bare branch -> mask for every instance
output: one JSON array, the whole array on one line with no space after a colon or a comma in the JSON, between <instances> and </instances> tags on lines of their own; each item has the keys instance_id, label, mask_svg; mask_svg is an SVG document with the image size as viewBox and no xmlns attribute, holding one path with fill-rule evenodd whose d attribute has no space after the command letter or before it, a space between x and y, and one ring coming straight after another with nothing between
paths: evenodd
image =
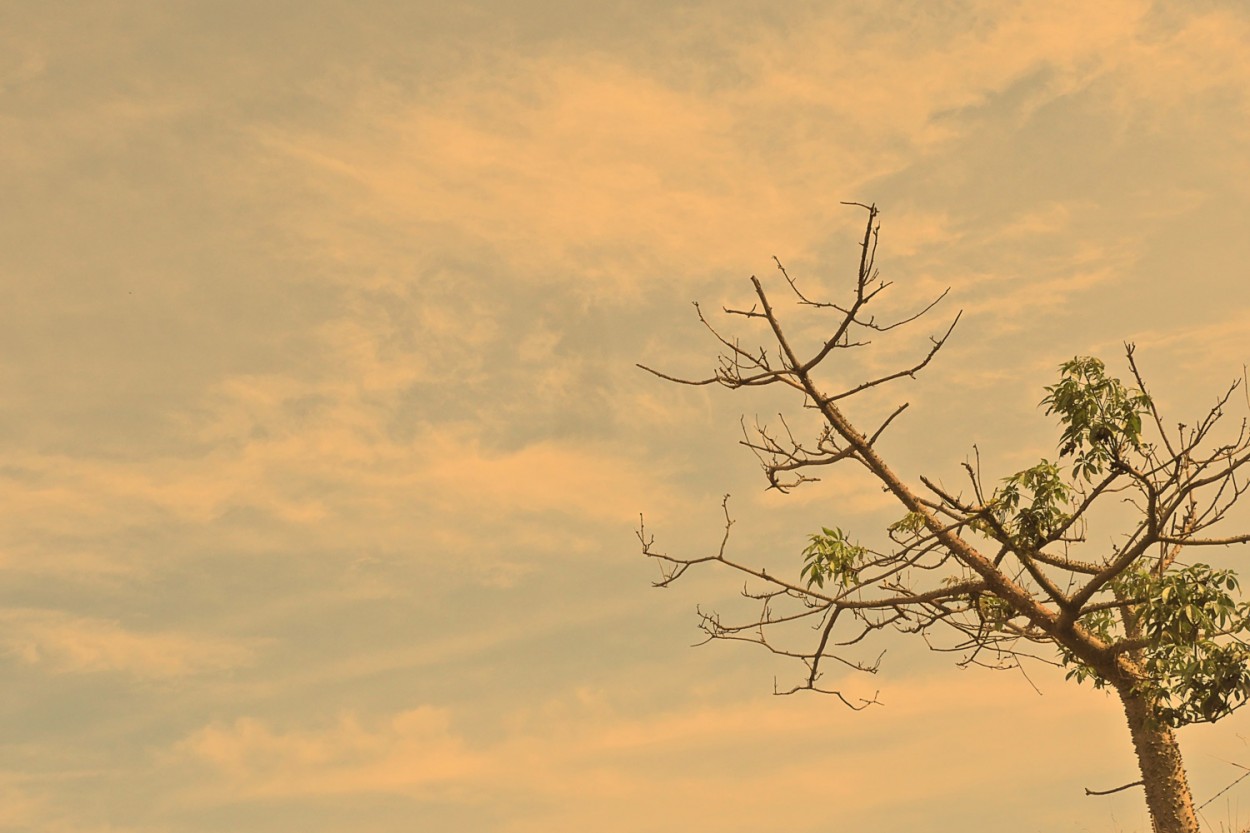
<instances>
[{"instance_id":1,"label":"bare branch","mask_svg":"<svg viewBox=\"0 0 1250 833\"><path fill-rule=\"evenodd\" d=\"M1132 788L1138 786L1143 786L1144 781L1140 780L1118 787L1106 790L1093 790L1089 788L1085 788L1085 794L1088 796L1102 796L1111 794Z\"/></svg>"},{"instance_id":2,"label":"bare branch","mask_svg":"<svg viewBox=\"0 0 1250 833\"><path fill-rule=\"evenodd\" d=\"M962 310L955 317L943 335L938 339L931 339L933 345L922 361L912 367L883 376L864 383L829 398L829 401L837 401L854 395L870 388L904 377L915 378L915 374L927 366L932 359L944 345L956 326L962 314ZM808 364L800 368L800 372L808 372L811 368Z\"/></svg>"}]
</instances>

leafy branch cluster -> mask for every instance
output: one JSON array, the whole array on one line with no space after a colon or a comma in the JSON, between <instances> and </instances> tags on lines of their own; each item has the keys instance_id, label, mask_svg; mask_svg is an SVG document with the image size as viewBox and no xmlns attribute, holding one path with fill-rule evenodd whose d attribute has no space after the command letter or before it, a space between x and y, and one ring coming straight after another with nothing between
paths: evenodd
<instances>
[{"instance_id":1,"label":"leafy branch cluster","mask_svg":"<svg viewBox=\"0 0 1250 833\"><path fill-rule=\"evenodd\" d=\"M803 550L804 565L801 574L809 588L813 585L823 589L826 579L835 579L843 589L854 585L859 576L860 565L867 552L865 548L849 542L840 528L834 529L823 527L821 534L811 534L809 546Z\"/></svg>"},{"instance_id":2,"label":"leafy branch cluster","mask_svg":"<svg viewBox=\"0 0 1250 833\"><path fill-rule=\"evenodd\" d=\"M1237 603L1231 594L1239 588L1236 574L1230 570L1217 571L1203 563L1186 566L1164 559L1151 566L1139 562L1115 577L1106 587L1115 598L1115 606L1092 605L1080 622L1103 642L1116 644L1137 659L1142 673L1135 687L1156 703L1156 716L1170 726L1216 721L1250 699L1250 649L1239 640L1250 628L1250 606ZM1132 474L1126 455L1136 455L1148 465L1157 454L1142 442L1143 418L1149 415L1152 401L1142 389L1126 387L1120 380L1106 375L1104 363L1093 357L1077 357L1061 365L1061 382L1048 388L1042 404L1061 419L1060 457L1074 457L1073 476L1088 483L1111 469ZM1036 466L1009 477L993 503L1005 527L1011 530L1018 546L1034 547L1068 525L1072 486L1064 482L1058 466L1044 459ZM1070 668L1067 677L1102 687L1109 681L1060 644L1061 661ZM1032 498L1028 505L1020 506L1020 487L1027 489Z\"/></svg>"},{"instance_id":3,"label":"leafy branch cluster","mask_svg":"<svg viewBox=\"0 0 1250 833\"><path fill-rule=\"evenodd\" d=\"M1117 608L1101 608L1083 619L1085 626L1104 640L1113 641L1124 629L1136 635L1135 640L1122 640L1125 646L1139 655L1145 675L1137 687L1157 704L1158 718L1173 727L1202 722L1213 722L1227 715L1250 699L1250 648L1241 639L1250 629L1250 606L1233 598L1240 584L1233 570L1216 570L1204 563L1170 570L1161 577L1142 570L1129 571L1115 581L1112 590L1123 603ZM1067 679L1090 680L1101 689L1107 681L1064 650L1063 662L1070 667Z\"/></svg>"},{"instance_id":4,"label":"leafy branch cluster","mask_svg":"<svg viewBox=\"0 0 1250 833\"><path fill-rule=\"evenodd\" d=\"M1119 379L1107 377L1104 362L1092 357L1076 357L1061 366L1062 381L1046 388L1048 395L1043 400L1047 414L1059 414L1064 425L1060 441L1060 456L1075 456L1074 474L1088 481L1119 459L1126 448L1141 451L1142 418L1153 403L1143 390L1126 388Z\"/></svg>"}]
</instances>

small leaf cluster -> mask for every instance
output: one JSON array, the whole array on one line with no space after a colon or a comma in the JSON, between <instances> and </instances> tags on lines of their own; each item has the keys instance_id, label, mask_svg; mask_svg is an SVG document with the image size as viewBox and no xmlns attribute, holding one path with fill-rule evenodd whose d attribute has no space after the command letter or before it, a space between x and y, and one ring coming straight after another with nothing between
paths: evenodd
<instances>
[{"instance_id":1,"label":"small leaf cluster","mask_svg":"<svg viewBox=\"0 0 1250 833\"><path fill-rule=\"evenodd\" d=\"M971 604L980 619L993 630L998 631L1004 630L1006 623L1015 616L1015 611L1009 602L989 592L981 592L972 595L970 599Z\"/></svg>"},{"instance_id":2,"label":"small leaf cluster","mask_svg":"<svg viewBox=\"0 0 1250 833\"><path fill-rule=\"evenodd\" d=\"M1068 520L1068 515L1064 510L1071 498L1071 489L1062 479L1058 465L1043 459L1039 464L1006 478L1003 486L996 492L992 504L998 517L1004 521L1016 542L1030 549L1037 547Z\"/></svg>"},{"instance_id":3,"label":"small leaf cluster","mask_svg":"<svg viewBox=\"0 0 1250 833\"><path fill-rule=\"evenodd\" d=\"M1060 449L1060 457L1074 456L1074 474L1089 480L1106 469L1109 462L1117 458L1126 447L1141 449L1142 416L1150 405L1150 398L1143 391L1126 387L1117 379L1106 375L1104 363L1097 358L1078 356L1061 365L1061 380L1055 385L1046 387L1047 395L1040 403L1047 406L1046 414L1058 414L1064 426Z\"/></svg>"},{"instance_id":4,"label":"small leaf cluster","mask_svg":"<svg viewBox=\"0 0 1250 833\"><path fill-rule=\"evenodd\" d=\"M1073 476L1089 480L1100 474L1127 448L1141 449L1142 416L1150 405L1149 397L1142 391L1125 387L1119 379L1107 376L1103 361L1092 357L1076 357L1060 366L1061 378L1057 384L1045 387L1048 395L1040 403L1047 406L1046 414L1058 413L1064 426L1059 449L1059 457L1075 456ZM1075 489L1063 480L1059 463L1043 459L1036 465L1006 478L991 500L989 507L995 518L1006 527L1014 543L1028 549L1039 548L1070 519L1066 511ZM989 531L982 522L974 526L982 531Z\"/></svg>"},{"instance_id":5,"label":"small leaf cluster","mask_svg":"<svg viewBox=\"0 0 1250 833\"><path fill-rule=\"evenodd\" d=\"M1181 726L1201 722L1213 722L1227 715L1250 699L1250 672L1247 668L1250 651L1242 644L1220 644L1203 640L1192 653L1173 649L1162 664L1171 675L1171 687L1164 685L1158 695L1159 701L1156 711L1161 720L1171 726Z\"/></svg>"},{"instance_id":6,"label":"small leaf cluster","mask_svg":"<svg viewBox=\"0 0 1250 833\"><path fill-rule=\"evenodd\" d=\"M925 529L926 523L925 517L921 512L910 511L904 517L888 526L887 531L892 539L900 542L904 540L917 537Z\"/></svg>"},{"instance_id":7,"label":"small leaf cluster","mask_svg":"<svg viewBox=\"0 0 1250 833\"><path fill-rule=\"evenodd\" d=\"M804 564L801 575L810 589L813 585L823 588L827 580L835 580L844 588L849 587L856 582L867 551L864 547L851 543L842 529L822 527L821 533L809 536L809 545L803 550Z\"/></svg>"},{"instance_id":8,"label":"small leaf cluster","mask_svg":"<svg viewBox=\"0 0 1250 833\"><path fill-rule=\"evenodd\" d=\"M1150 587L1150 599L1138 611L1138 622L1151 647L1146 652L1147 688L1156 696L1158 716L1171 726L1218 720L1250 698L1250 648L1239 642L1216 642L1215 636L1236 636L1250 629L1250 605L1236 603L1231 594L1238 589L1238 579L1232 570L1215 570L1202 563L1166 575Z\"/></svg>"},{"instance_id":9,"label":"small leaf cluster","mask_svg":"<svg viewBox=\"0 0 1250 833\"><path fill-rule=\"evenodd\" d=\"M1230 594L1238 589L1238 578L1232 570L1215 570L1205 563L1191 566L1165 574L1161 580L1153 581L1136 572L1132 575L1125 590L1130 593L1139 588L1149 591L1150 599L1139 611L1138 620L1144 634L1153 642L1164 644L1190 643L1210 633L1226 633L1246 626L1246 606L1237 604Z\"/></svg>"}]
</instances>

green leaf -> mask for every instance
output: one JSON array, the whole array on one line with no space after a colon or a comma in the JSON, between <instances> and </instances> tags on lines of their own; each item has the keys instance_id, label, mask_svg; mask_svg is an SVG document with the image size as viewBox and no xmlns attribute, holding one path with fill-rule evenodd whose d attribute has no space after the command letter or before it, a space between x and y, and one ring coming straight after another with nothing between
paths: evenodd
<instances>
[{"instance_id":1,"label":"green leaf","mask_svg":"<svg viewBox=\"0 0 1250 833\"><path fill-rule=\"evenodd\" d=\"M1142 391L1126 388L1118 379L1106 377L1104 364L1094 357L1076 357L1060 366L1061 378L1060 383L1046 388L1047 394L1041 404L1047 405L1046 414L1059 414L1063 429L1060 441L1060 457L1076 456L1073 473L1088 481L1105 469L1108 463L1128 448L1139 449L1142 426L1141 414L1149 408L1150 398Z\"/></svg>"}]
</instances>

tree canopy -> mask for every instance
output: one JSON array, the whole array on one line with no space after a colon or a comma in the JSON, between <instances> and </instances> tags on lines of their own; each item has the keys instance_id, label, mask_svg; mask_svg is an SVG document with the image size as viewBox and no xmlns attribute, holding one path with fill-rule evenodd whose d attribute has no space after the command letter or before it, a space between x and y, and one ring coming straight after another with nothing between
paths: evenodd
<instances>
[{"instance_id":1,"label":"tree canopy","mask_svg":"<svg viewBox=\"0 0 1250 833\"><path fill-rule=\"evenodd\" d=\"M950 338L960 315L930 341L914 364L830 389L826 375L845 378L846 366L831 361L929 313L947 293L900 320L879 321L869 307L890 285L876 269L879 211L866 204L867 220L852 291L843 303L815 299L776 261L785 289L798 307L828 318L827 336L804 352L789 336L761 280L751 277L756 303L724 314L763 327L770 345L749 348L711 323L696 303L698 318L723 348L712 376L690 379L642 368L673 383L741 388L780 385L795 391L802 407L819 413L823 425L813 439L797 439L783 416L779 428L744 426L743 444L757 456L769 487L785 493L817 478L816 469L849 461L862 467L898 501L901 516L878 537L889 545L868 545L851 531L851 519L831 519L796 557L794 578L775 575L728 554L730 519L725 507L725 535L715 553L690 558L661 552L644 526L638 529L644 553L661 564L660 586L667 586L697 564L715 563L751 577L744 594L758 603L758 615L746 621L724 621L716 612L701 612L701 627L710 639L746 640L806 663L804 681L781 694L807 689L833 694L855 709L873 702L820 687L823 665L832 660L866 672L878 668L872 641L886 629L923 637L934 649L956 651L960 663L1012 668L1029 659L1063 665L1069 679L1115 690L1123 704L1142 775L1148 807L1157 833L1197 831L1195 810L1173 728L1219 720L1250 701L1249 605L1241 601L1236 573L1207 564L1202 551L1250 542L1250 535L1214 532L1248 488L1240 470L1250 461L1250 434L1245 417L1231 436L1217 439L1216 430L1239 386L1236 382L1192 425L1165 423L1140 373L1132 344L1125 344L1127 383L1094 356L1077 356L1064 363L1039 404L1061 424L1056 456L998 478L982 476L979 450L962 462L959 488L927 476L908 483L879 453L879 440L909 406L900 403L862 430L846 415L845 401L924 370ZM1089 536L1092 514L1103 507L1119 507L1123 525L1112 535ZM797 621L812 624L814 636L807 645L781 644L772 636ZM933 638L941 631L955 636L951 642ZM960 437L937 438L957 447ZM839 374L821 373L832 362Z\"/></svg>"}]
</instances>

